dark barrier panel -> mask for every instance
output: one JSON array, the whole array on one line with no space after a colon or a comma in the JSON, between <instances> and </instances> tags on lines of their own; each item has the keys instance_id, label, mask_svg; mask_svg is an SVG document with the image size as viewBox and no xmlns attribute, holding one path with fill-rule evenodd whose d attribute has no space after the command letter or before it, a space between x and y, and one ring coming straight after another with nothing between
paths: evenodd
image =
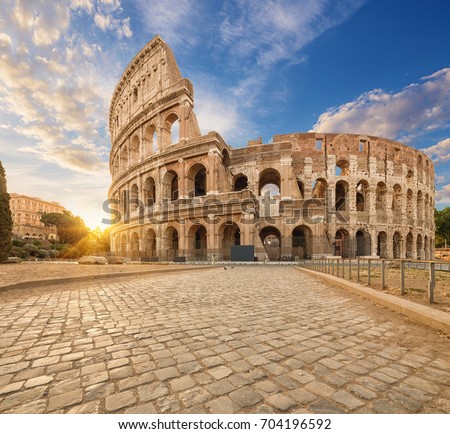
<instances>
[{"instance_id":1,"label":"dark barrier panel","mask_svg":"<svg viewBox=\"0 0 450 434\"><path fill-rule=\"evenodd\" d=\"M254 245L234 245L232 246L231 247L231 261L254 261Z\"/></svg>"}]
</instances>

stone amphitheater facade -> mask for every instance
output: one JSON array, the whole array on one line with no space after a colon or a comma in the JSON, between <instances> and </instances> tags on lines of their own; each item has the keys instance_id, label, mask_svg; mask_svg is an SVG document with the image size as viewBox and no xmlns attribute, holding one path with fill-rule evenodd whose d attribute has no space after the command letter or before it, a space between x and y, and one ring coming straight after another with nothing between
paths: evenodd
<instances>
[{"instance_id":1,"label":"stone amphitheater facade","mask_svg":"<svg viewBox=\"0 0 450 434\"><path fill-rule=\"evenodd\" d=\"M253 246L256 260L290 260L326 256L434 259L434 170L431 160L419 151L394 141L378 137L355 134L320 134L315 132L275 135L271 143L263 144L261 139L249 141L247 147L233 149L216 131L201 135L194 111L194 94L192 82L181 76L172 51L160 37L156 36L139 52L126 69L114 91L110 107L109 120L112 143L109 163L113 181L108 194L116 221L111 230L111 249L117 255L143 260L229 260L233 245Z\"/></svg>"}]
</instances>

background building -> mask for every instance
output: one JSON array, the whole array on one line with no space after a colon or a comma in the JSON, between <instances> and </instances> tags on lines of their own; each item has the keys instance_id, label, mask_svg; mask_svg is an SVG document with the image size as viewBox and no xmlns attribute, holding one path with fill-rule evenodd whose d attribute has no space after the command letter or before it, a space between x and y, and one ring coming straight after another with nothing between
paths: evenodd
<instances>
[{"instance_id":1,"label":"background building","mask_svg":"<svg viewBox=\"0 0 450 434\"><path fill-rule=\"evenodd\" d=\"M57 239L57 233L56 227L46 227L40 220L42 213L62 213L66 209L56 202L48 202L39 198L13 193L11 193L10 206L13 219L13 235L19 238L42 239Z\"/></svg>"},{"instance_id":2,"label":"background building","mask_svg":"<svg viewBox=\"0 0 450 434\"><path fill-rule=\"evenodd\" d=\"M109 196L113 203L119 204L121 219L111 230L111 249L118 255L149 260L210 260L214 254L218 259L230 260L232 245L252 245L258 259L283 260L328 255L347 257L420 258L434 258L434 170L431 160L421 152L394 141L378 137L353 134L335 134L299 133L274 136L272 144L263 144L261 139L250 141L245 148L233 149L215 132L201 135L193 109L194 103L192 83L181 75L171 49L157 35L130 63L116 87L111 102L109 119L112 142L110 161L112 180Z\"/></svg>"}]
</instances>

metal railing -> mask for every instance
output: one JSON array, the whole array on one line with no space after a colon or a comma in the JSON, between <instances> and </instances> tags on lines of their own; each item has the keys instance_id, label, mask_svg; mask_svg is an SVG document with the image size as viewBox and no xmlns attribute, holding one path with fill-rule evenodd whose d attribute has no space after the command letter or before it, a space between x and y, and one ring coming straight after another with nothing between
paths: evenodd
<instances>
[{"instance_id":1,"label":"metal railing","mask_svg":"<svg viewBox=\"0 0 450 434\"><path fill-rule=\"evenodd\" d=\"M438 303L444 306L446 310L450 310L450 263L434 261L425 261L406 259L362 259L323 258L299 261L300 267L342 278L402 296L406 295L414 301L422 302L426 299L430 304Z\"/></svg>"}]
</instances>

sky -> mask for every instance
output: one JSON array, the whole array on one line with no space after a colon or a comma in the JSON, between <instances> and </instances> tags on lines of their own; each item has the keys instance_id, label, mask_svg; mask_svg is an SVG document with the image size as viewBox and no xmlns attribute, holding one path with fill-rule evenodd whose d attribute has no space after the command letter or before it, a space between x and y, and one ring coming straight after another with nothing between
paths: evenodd
<instances>
[{"instance_id":1,"label":"sky","mask_svg":"<svg viewBox=\"0 0 450 434\"><path fill-rule=\"evenodd\" d=\"M386 137L422 150L434 160L436 175L436 207L450 206L450 6L449 0L96 0L1 0L0 5L0 158L7 173L8 191L58 202L83 219L89 227L101 226L102 218L109 218L103 209L111 179L108 166L110 145L108 111L112 92L127 65L145 44L158 33L173 50L182 74L193 82L195 91L195 109L202 134L217 130L231 147L242 147L261 136L265 144L275 135L309 131L353 133Z\"/></svg>"}]
</instances>

